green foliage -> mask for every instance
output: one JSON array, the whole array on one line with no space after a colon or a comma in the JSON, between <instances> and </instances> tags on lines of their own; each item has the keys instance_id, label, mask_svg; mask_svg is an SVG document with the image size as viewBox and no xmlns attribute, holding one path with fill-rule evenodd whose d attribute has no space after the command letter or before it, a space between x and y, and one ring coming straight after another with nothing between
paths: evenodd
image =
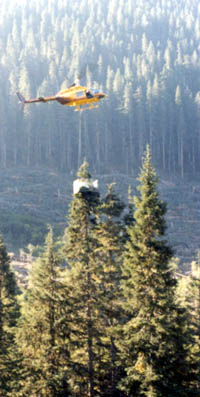
<instances>
[{"instance_id":1,"label":"green foliage","mask_svg":"<svg viewBox=\"0 0 200 397\"><path fill-rule=\"evenodd\" d=\"M19 307L17 301L17 294L19 293L14 275L10 268L10 261L4 244L1 237L0 240L0 375L0 396L4 397L11 396L19 391L20 373L20 358L15 341L15 329L17 320L19 316Z\"/></svg>"},{"instance_id":2,"label":"green foliage","mask_svg":"<svg viewBox=\"0 0 200 397\"><path fill-rule=\"evenodd\" d=\"M1 216L1 231L4 236L6 236L6 241L8 246L10 246L16 250L20 248L29 244L30 242L35 245L43 243L44 238L47 228L45 224L39 219L33 216L25 214L12 213L7 211L3 211L0 216Z\"/></svg>"},{"instance_id":3,"label":"green foliage","mask_svg":"<svg viewBox=\"0 0 200 397\"><path fill-rule=\"evenodd\" d=\"M16 300L17 287L9 266L9 259L4 245L0 239L0 362L1 371L0 395L7 397L31 395L31 397L109 397L146 397L193 397L199 394L199 264L193 264L191 277L185 277L186 283L179 283L180 290L187 295L187 299L177 299L177 283L174 272L176 266L171 264L172 252L165 235L166 231L165 215L167 206L159 197L157 189L158 179L151 163L150 149L148 145L143 159L138 188L139 196L132 198L129 188L129 203L128 214L124 217L123 213L125 205L115 191L114 184L108 185L107 191L103 199L94 186L84 186L74 196L70 206L68 225L62 238L55 245L51 226L46 237L45 243L38 253L38 259L31 266L27 288L19 297L21 304L21 318ZM88 164L84 161L77 174L84 179L91 178L88 168ZM30 243L28 247L29 253L33 252L34 248Z\"/></svg>"},{"instance_id":4,"label":"green foliage","mask_svg":"<svg viewBox=\"0 0 200 397\"><path fill-rule=\"evenodd\" d=\"M135 222L128 229L129 238L126 245L123 267L123 275L124 279L122 284L125 301L123 305L126 309L129 319L123 328L124 339L121 341L122 357L125 361L126 375L124 382L124 389L130 391L131 396L134 390L136 396L154 396L158 397L165 396L194 396L195 390L193 383L195 376L188 351L191 340L188 329L187 314L175 301L175 293L176 281L169 262L172 256L172 252L165 238L165 221L166 205L159 198L157 190L157 179L155 171L151 164L150 148L147 146L139 178L140 184L139 188L140 196L135 198L135 211L134 216Z\"/></svg>"},{"instance_id":5,"label":"green foliage","mask_svg":"<svg viewBox=\"0 0 200 397\"><path fill-rule=\"evenodd\" d=\"M94 233L96 225L96 211L98 196L96 191L85 188L83 192L81 191L74 196L70 209L68 226L65 232L65 236L63 250L65 259L70 267L70 272L67 271L67 283L70 293L70 297L73 307L71 330L70 356L72 372L70 382L71 388L77 395L93 397L97 386L95 380L95 370L94 365L97 355L97 342L99 338L98 319L98 299L96 275L98 267L98 263L95 259L94 255L97 242Z\"/></svg>"},{"instance_id":6,"label":"green foliage","mask_svg":"<svg viewBox=\"0 0 200 397\"><path fill-rule=\"evenodd\" d=\"M24 358L25 378L22 384L24 394L28 393L31 389L32 396L37 396L52 397L59 396L68 397L68 325L69 319L67 314L69 307L66 288L61 280L60 261L54 249L52 230L50 229L46 239L44 251L40 258L32 266L28 287L23 296L22 315L18 327L18 333L17 337L19 346Z\"/></svg>"},{"instance_id":7,"label":"green foliage","mask_svg":"<svg viewBox=\"0 0 200 397\"><path fill-rule=\"evenodd\" d=\"M99 359L97 376L99 383L99 396L122 396L123 394L119 392L118 384L123 372L123 365L119 365L119 360L117 342L119 337L118 330L119 324L123 322L124 318L124 313L121 309L120 304L122 297L120 286L121 274L121 268L122 254L124 246L124 227L121 216L125 206L114 190L113 184L108 186L108 190L99 207L99 217L97 226L95 233L97 239L98 245L95 251L95 255L98 266L95 276L98 286L98 324L100 332Z\"/></svg>"},{"instance_id":8,"label":"green foliage","mask_svg":"<svg viewBox=\"0 0 200 397\"><path fill-rule=\"evenodd\" d=\"M86 188L75 195L71 204L68 227L65 232L64 249L64 255L69 268L66 272L67 284L70 291L70 297L73 307L71 326L70 348L71 368L71 386L72 394L91 397L96 395L103 396L122 395L117 386L122 370L118 364L117 348L116 343L117 335L116 328L122 317L122 312L119 307L119 282L121 274L120 266L121 258L123 226L119 218L125 206L110 185L104 200L101 201L98 192L93 189ZM91 199L94 194L95 200Z\"/></svg>"},{"instance_id":9,"label":"green foliage","mask_svg":"<svg viewBox=\"0 0 200 397\"><path fill-rule=\"evenodd\" d=\"M91 179L91 174L89 172L89 166L87 162L85 161L80 167L78 171L77 176L82 179Z\"/></svg>"},{"instance_id":10,"label":"green foliage","mask_svg":"<svg viewBox=\"0 0 200 397\"><path fill-rule=\"evenodd\" d=\"M180 303L183 307L187 309L188 315L189 329L191 334L194 338L190 346L190 354L193 360L196 365L196 371L197 377L196 386L199 387L199 380L198 376L199 374L200 352L200 347L199 343L200 339L200 276L199 255L198 251L197 260L192 262L190 272L187 276L179 274L179 277L177 293L177 298Z\"/></svg>"}]
</instances>

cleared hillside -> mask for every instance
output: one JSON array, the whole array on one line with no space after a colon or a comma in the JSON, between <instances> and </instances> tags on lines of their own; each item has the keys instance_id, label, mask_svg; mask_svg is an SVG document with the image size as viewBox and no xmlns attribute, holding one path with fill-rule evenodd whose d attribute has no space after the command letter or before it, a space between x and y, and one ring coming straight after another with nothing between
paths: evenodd
<instances>
[{"instance_id":1,"label":"cleared hillside","mask_svg":"<svg viewBox=\"0 0 200 397\"><path fill-rule=\"evenodd\" d=\"M38 245L42 244L46 233L48 224L53 225L55 236L61 236L67 223L67 216L68 206L72 198L72 184L77 174L70 175L49 169L33 169L22 168L17 170L13 169L0 171L0 229L6 243L9 251L19 252L20 249L26 249L28 244ZM195 258L196 252L200 246L200 182L191 181L190 178L183 180L177 178L169 179L160 177L159 187L161 198L168 203L167 219L168 225L168 235L171 243L175 250L175 256L179 257L182 263L189 263ZM137 194L137 181L136 177L128 176L122 174L110 175L99 175L97 174L92 176L99 179L99 188L102 195L104 194L107 184L116 182L116 189L125 202L127 202L128 190L130 185L133 194Z\"/></svg>"}]
</instances>

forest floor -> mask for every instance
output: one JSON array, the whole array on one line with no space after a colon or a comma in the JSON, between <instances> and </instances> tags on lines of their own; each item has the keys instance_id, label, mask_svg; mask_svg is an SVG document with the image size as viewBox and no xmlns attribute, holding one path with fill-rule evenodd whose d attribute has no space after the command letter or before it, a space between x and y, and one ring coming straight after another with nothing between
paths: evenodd
<instances>
[{"instance_id":1,"label":"forest floor","mask_svg":"<svg viewBox=\"0 0 200 397\"><path fill-rule=\"evenodd\" d=\"M21 252L27 251L27 247L31 244L35 246L43 244L45 236L47 232L49 224L53 226L54 234L57 237L62 236L64 230L67 224L67 218L68 208L73 196L73 180L76 179L76 175L69 175L51 169L41 168L29 169L25 168L0 170L0 232L1 232L8 251L13 253L19 258ZM168 209L166 217L168 227L167 232L170 243L174 249L174 256L179 258L180 262L180 266L184 272L189 268L189 264L196 259L197 252L200 248L200 179L196 177L182 179L178 177L160 177L158 186L160 194L160 198L166 202ZM113 182L116 182L115 189L127 204L128 189L130 185L133 195L138 194L136 187L138 182L136 177L119 174L110 174L108 175L93 175L94 179L98 179L100 193L104 195L107 185Z\"/></svg>"}]
</instances>

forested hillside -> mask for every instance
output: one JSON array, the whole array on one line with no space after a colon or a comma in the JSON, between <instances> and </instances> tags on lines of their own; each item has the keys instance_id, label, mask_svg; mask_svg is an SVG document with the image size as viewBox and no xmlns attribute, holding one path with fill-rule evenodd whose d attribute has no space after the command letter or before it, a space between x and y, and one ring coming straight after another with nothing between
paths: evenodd
<instances>
[{"instance_id":1,"label":"forested hillside","mask_svg":"<svg viewBox=\"0 0 200 397\"><path fill-rule=\"evenodd\" d=\"M10 268L10 261L5 245L0 237L0 385L0 395L4 397L134 397L190 397L199 396L199 367L200 363L199 346L200 281L199 276L199 257L191 266L191 274L177 279L172 257L173 252L166 236L166 203L160 199L157 187L158 179L152 163L148 144L138 179L137 194L130 199L128 213L113 184L107 185L107 189L103 197L99 192L89 171L87 162L83 163L76 174L79 179L78 188L71 201L68 216L68 224L59 243L55 241L51 226L40 249L38 257L29 266L25 287L19 290L15 277Z\"/></svg>"},{"instance_id":2,"label":"forested hillside","mask_svg":"<svg viewBox=\"0 0 200 397\"><path fill-rule=\"evenodd\" d=\"M5 239L0 236L0 397L98 397L170 397L192 397L200 395L199 371L200 365L200 255L199 246L200 224L200 56L200 5L196 0L0 0L0 231ZM15 93L19 91L26 98L53 95L78 80L85 86L97 89L108 94L97 109L84 112L76 112L55 102L26 105L22 110ZM77 191L72 195L72 182L78 178ZM8 255L6 244L13 253Z\"/></svg>"},{"instance_id":3,"label":"forested hillside","mask_svg":"<svg viewBox=\"0 0 200 397\"><path fill-rule=\"evenodd\" d=\"M200 59L199 55L200 23L200 6L198 0L156 0L152 1L138 0L67 0L45 0L17 1L1 0L0 21L0 167L35 166L52 166L68 172L75 171L86 157L93 172L102 173L115 171L130 174L136 174L146 143L150 143L153 163L159 171L169 174L177 173L182 176L189 173L200 172L200 138L199 132L200 122ZM101 102L99 109L83 113L79 113L55 103L47 104L27 105L23 113L20 109L16 95L18 90L26 97L33 97L37 95L51 95L72 83L80 74L82 84L98 88L107 93L108 98Z\"/></svg>"}]
</instances>

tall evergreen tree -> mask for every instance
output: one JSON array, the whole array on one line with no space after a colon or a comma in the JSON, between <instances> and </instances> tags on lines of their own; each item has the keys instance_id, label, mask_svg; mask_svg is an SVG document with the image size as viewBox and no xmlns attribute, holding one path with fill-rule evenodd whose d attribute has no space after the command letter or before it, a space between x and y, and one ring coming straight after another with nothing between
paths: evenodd
<instances>
[{"instance_id":1,"label":"tall evergreen tree","mask_svg":"<svg viewBox=\"0 0 200 397\"><path fill-rule=\"evenodd\" d=\"M94 254L96 246L96 239L94 234L94 230L96 226L96 213L99 202L99 194L97 190L91 186L87 186L92 183L91 176L88 170L88 165L85 161L81 166L78 173L80 184L80 188L74 195L69 214L69 224L65 232L65 238L63 252L70 269L68 273L68 281L71 293L70 298L73 306L73 310L71 324L71 343L70 347L71 359L71 368L72 372L71 379L71 389L74 396L78 395L92 397L96 396L95 371L95 362L97 351L96 343L99 334L97 320L98 309L96 301L97 299L97 281L95 276L98 265L94 258Z\"/></svg>"},{"instance_id":2,"label":"tall evergreen tree","mask_svg":"<svg viewBox=\"0 0 200 397\"><path fill-rule=\"evenodd\" d=\"M44 251L41 257L33 265L30 276L29 285L24 297L24 301L22 309L22 317L19 324L18 337L18 342L24 357L24 363L26 370L26 377L23 386L23 390L24 396L31 392L31 396L58 397L68 397L68 339L69 335L68 328L68 300L66 296L66 291L61 280L60 267L60 262L55 250L51 228L46 238Z\"/></svg>"},{"instance_id":3,"label":"tall evergreen tree","mask_svg":"<svg viewBox=\"0 0 200 397\"><path fill-rule=\"evenodd\" d=\"M127 374L123 384L124 389L128 390L129 396L172 397L194 396L197 391L193 382L194 374L189 358L189 337L186 331L187 323L185 310L179 307L174 298L175 294L176 281L169 264L172 255L172 251L165 238L166 225L164 216L166 212L166 205L159 198L157 187L158 180L154 169L151 164L150 148L147 146L139 178L140 184L139 188L140 196L134 198L136 209L134 215L134 223L128 227L129 238L127 242L123 266L124 282L123 280L124 305L130 317L123 329L124 335L121 348Z\"/></svg>"},{"instance_id":4,"label":"tall evergreen tree","mask_svg":"<svg viewBox=\"0 0 200 397\"><path fill-rule=\"evenodd\" d=\"M105 198L103 199L99 208L99 220L96 230L96 234L98 245L95 252L98 265L98 270L95 275L98 281L98 298L99 302L98 319L99 329L101 329L98 364L99 392L99 396L122 396L118 386L119 381L122 376L122 366L119 365L119 361L117 344L118 334L118 326L123 321L123 317L120 303L122 296L120 287L121 273L121 265L124 242L124 228L121 217L123 211L125 206L114 190L113 183L108 188Z\"/></svg>"},{"instance_id":5,"label":"tall evergreen tree","mask_svg":"<svg viewBox=\"0 0 200 397\"><path fill-rule=\"evenodd\" d=\"M196 384L197 388L200 388L199 368L200 366L200 254L198 251L197 260L192 262L191 266L191 270L189 275L183 275L179 279L177 291L177 296L182 306L188 310L188 315L190 326L190 331L194 336L194 340L190 347L190 354L192 358L196 363L197 369L197 377Z\"/></svg>"},{"instance_id":6,"label":"tall evergreen tree","mask_svg":"<svg viewBox=\"0 0 200 397\"><path fill-rule=\"evenodd\" d=\"M105 199L101 202L98 191L92 186L91 176L88 171L88 163L83 163L78 172L80 187L71 204L68 226L65 235L64 252L66 260L70 268L67 272L68 281L71 292L70 298L73 308L71 327L70 351L71 355L71 388L73 397L79 395L88 397L97 396L121 396L122 394L117 388L121 369L118 364L116 341L116 328L120 321L121 315L119 304L120 291L119 287L121 272L120 267L123 242L123 226L118 220L124 208L123 202L119 199L110 185Z\"/></svg>"},{"instance_id":7,"label":"tall evergreen tree","mask_svg":"<svg viewBox=\"0 0 200 397\"><path fill-rule=\"evenodd\" d=\"M15 332L16 322L19 316L19 306L17 302L17 294L19 293L14 275L10 268L10 260L5 245L0 237L0 396L3 397L12 396L16 394L19 388L19 357L17 353L17 346L15 342Z\"/></svg>"}]
</instances>

